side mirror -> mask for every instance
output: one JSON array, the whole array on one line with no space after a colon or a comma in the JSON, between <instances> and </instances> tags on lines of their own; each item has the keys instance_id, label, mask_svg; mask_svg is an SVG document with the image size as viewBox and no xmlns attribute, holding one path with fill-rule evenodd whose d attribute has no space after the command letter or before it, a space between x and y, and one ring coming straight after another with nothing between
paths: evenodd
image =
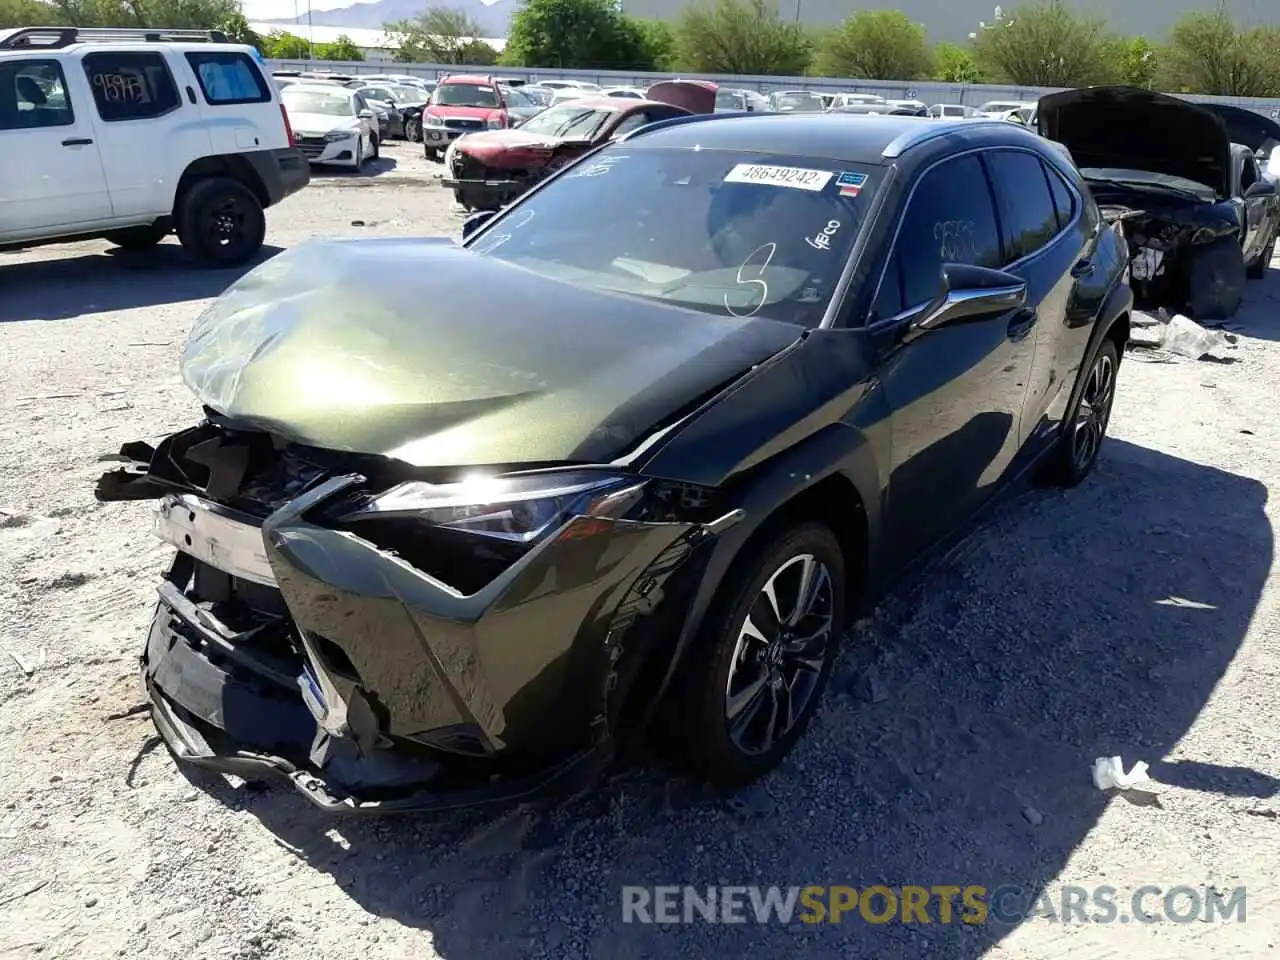
<instances>
[{"instance_id":1,"label":"side mirror","mask_svg":"<svg viewBox=\"0 0 1280 960\"><path fill-rule=\"evenodd\" d=\"M941 292L908 326L904 340L911 340L951 323L967 319L975 319L1004 313L1025 306L1027 299L1027 281L1004 271L964 264L948 263L941 267Z\"/></svg>"},{"instance_id":2,"label":"side mirror","mask_svg":"<svg viewBox=\"0 0 1280 960\"><path fill-rule=\"evenodd\" d=\"M1265 179L1260 179L1250 186L1245 192L1244 197L1248 198L1273 195L1277 192L1275 185Z\"/></svg>"},{"instance_id":3,"label":"side mirror","mask_svg":"<svg viewBox=\"0 0 1280 960\"><path fill-rule=\"evenodd\" d=\"M490 210L482 210L474 213L469 216L463 221L461 229L462 233L462 240L467 240L485 224L496 215L496 211Z\"/></svg>"}]
</instances>

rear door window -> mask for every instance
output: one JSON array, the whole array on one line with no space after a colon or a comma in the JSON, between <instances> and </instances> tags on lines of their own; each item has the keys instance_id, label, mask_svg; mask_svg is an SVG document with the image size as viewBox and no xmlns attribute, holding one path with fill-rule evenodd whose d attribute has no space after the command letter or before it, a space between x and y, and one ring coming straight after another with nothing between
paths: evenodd
<instances>
[{"instance_id":1,"label":"rear door window","mask_svg":"<svg viewBox=\"0 0 1280 960\"><path fill-rule=\"evenodd\" d=\"M1058 217L1055 204L1040 160L1034 153L1012 150L997 150L986 152L985 158L999 205L1005 245L1004 264L1009 264L1035 253L1050 241L1058 232Z\"/></svg>"},{"instance_id":2,"label":"rear door window","mask_svg":"<svg viewBox=\"0 0 1280 960\"><path fill-rule=\"evenodd\" d=\"M106 123L156 118L177 109L181 105L177 88L162 55L154 53L122 52L87 53L83 59L83 65L92 90L99 115Z\"/></svg>"},{"instance_id":3,"label":"rear door window","mask_svg":"<svg viewBox=\"0 0 1280 960\"><path fill-rule=\"evenodd\" d=\"M1059 229L1065 229L1076 213L1076 203L1074 195L1061 175L1050 164L1044 164L1045 174L1049 184L1055 207Z\"/></svg>"},{"instance_id":4,"label":"rear door window","mask_svg":"<svg viewBox=\"0 0 1280 960\"><path fill-rule=\"evenodd\" d=\"M211 105L231 105L268 102L271 98L269 89L256 65L249 56L241 52L188 52L186 57L196 76L205 99Z\"/></svg>"},{"instance_id":5,"label":"rear door window","mask_svg":"<svg viewBox=\"0 0 1280 960\"><path fill-rule=\"evenodd\" d=\"M942 266L947 263L962 263L993 268L1001 266L1001 252L994 203L983 166L975 154L946 161L925 173L915 188L902 221L893 253L901 270L903 309L923 306L939 292Z\"/></svg>"}]
</instances>

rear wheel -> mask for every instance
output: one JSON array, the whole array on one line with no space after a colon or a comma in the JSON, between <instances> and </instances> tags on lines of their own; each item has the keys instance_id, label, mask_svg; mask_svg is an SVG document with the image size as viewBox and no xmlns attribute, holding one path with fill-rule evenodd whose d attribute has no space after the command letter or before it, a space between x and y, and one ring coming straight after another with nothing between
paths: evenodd
<instances>
[{"instance_id":1,"label":"rear wheel","mask_svg":"<svg viewBox=\"0 0 1280 960\"><path fill-rule=\"evenodd\" d=\"M844 622L847 589L843 554L831 530L817 522L803 522L783 531L726 581L706 620L681 704L688 757L697 773L721 786L736 786L752 781L777 766L806 728L828 679Z\"/></svg>"},{"instance_id":2,"label":"rear wheel","mask_svg":"<svg viewBox=\"0 0 1280 960\"><path fill-rule=\"evenodd\" d=\"M104 239L117 246L127 250L146 250L158 245L171 231L167 225L156 224L127 228L113 231L105 235Z\"/></svg>"},{"instance_id":3,"label":"rear wheel","mask_svg":"<svg viewBox=\"0 0 1280 960\"><path fill-rule=\"evenodd\" d=\"M210 177L196 182L183 196L177 218L179 238L184 248L199 262L212 267L228 267L242 264L258 253L265 238L265 216L260 202L251 190L239 181L226 177Z\"/></svg>"},{"instance_id":4,"label":"rear wheel","mask_svg":"<svg viewBox=\"0 0 1280 960\"><path fill-rule=\"evenodd\" d=\"M1102 341L1089 366L1082 373L1083 380L1079 395L1064 420L1057 446L1048 465L1048 481L1060 486L1073 487L1082 482L1095 466L1111 415L1119 363L1119 356L1115 342L1108 337Z\"/></svg>"}]
</instances>

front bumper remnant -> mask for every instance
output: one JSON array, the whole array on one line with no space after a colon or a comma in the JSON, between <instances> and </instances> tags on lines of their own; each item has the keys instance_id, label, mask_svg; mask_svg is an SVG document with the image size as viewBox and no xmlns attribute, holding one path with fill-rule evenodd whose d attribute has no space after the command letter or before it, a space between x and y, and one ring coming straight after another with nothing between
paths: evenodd
<instances>
[{"instance_id":1,"label":"front bumper remnant","mask_svg":"<svg viewBox=\"0 0 1280 960\"><path fill-rule=\"evenodd\" d=\"M399 556L323 519L328 504L349 494L364 478L348 475L324 481L260 518L194 493L170 492L161 497L154 532L180 551L161 593L140 665L156 728L177 759L244 778L283 777L320 809L330 812L434 811L513 800L590 781L613 754L608 719L622 645L620 623L630 626L642 595L658 603L664 582L684 569L678 560L715 536L715 525L576 517L478 591L465 595L417 569Z\"/></svg>"}]
</instances>

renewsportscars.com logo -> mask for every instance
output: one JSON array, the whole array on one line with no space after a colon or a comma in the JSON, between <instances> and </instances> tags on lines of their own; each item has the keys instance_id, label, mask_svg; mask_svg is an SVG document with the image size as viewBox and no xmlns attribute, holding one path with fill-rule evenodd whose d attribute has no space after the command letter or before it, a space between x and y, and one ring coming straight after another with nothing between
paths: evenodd
<instances>
[{"instance_id":1,"label":"renewsportscars.com logo","mask_svg":"<svg viewBox=\"0 0 1280 960\"><path fill-rule=\"evenodd\" d=\"M625 886L621 889L623 923L670 924L710 923L733 924L815 924L853 922L872 924L1016 924L1035 919L1066 923L1190 923L1246 920L1246 890L1242 886L1224 891L1214 886L1164 886L1149 884L1124 894L1113 886L1068 886L1031 892L1011 884L990 889L981 885L887 886L708 886Z\"/></svg>"}]
</instances>

